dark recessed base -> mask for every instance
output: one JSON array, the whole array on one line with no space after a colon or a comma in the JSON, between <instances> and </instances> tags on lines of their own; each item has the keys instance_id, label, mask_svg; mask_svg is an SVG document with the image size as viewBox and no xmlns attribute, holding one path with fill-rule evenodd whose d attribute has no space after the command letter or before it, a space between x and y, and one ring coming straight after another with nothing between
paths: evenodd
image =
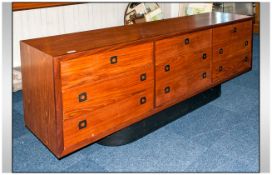
<instances>
[{"instance_id":1,"label":"dark recessed base","mask_svg":"<svg viewBox=\"0 0 272 175\"><path fill-rule=\"evenodd\" d=\"M204 105L217 98L221 95L221 85L217 86L197 95L192 97L189 99L175 105L151 116L141 121L131 125L106 137L98 142L96 142L100 144L106 146L118 146L130 143L139 139L161 127L173 121L194 110Z\"/></svg>"}]
</instances>

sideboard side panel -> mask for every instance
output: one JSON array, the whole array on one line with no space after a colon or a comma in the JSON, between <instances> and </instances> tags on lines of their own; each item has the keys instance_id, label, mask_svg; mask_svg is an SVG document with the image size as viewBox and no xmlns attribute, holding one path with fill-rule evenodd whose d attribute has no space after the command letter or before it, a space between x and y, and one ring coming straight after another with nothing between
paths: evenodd
<instances>
[{"instance_id":1,"label":"sideboard side panel","mask_svg":"<svg viewBox=\"0 0 272 175\"><path fill-rule=\"evenodd\" d=\"M50 56L22 42L21 43L21 53L22 75L23 102L24 110L24 117L25 125L47 146L50 150L56 154L57 148L57 143L56 145L58 139L56 133L57 128L56 124L55 105L54 87L53 62L53 58Z\"/></svg>"}]
</instances>

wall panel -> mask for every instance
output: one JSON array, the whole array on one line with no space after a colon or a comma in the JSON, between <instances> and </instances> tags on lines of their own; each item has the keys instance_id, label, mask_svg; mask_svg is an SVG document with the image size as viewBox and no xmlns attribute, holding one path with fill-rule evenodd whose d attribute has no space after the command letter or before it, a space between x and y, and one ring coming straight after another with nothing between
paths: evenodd
<instances>
[{"instance_id":1,"label":"wall panel","mask_svg":"<svg viewBox=\"0 0 272 175\"><path fill-rule=\"evenodd\" d=\"M23 11L17 11L13 12L13 66L16 67L20 66L20 56L19 41L22 40L40 37L56 35L89 30L124 25L124 13L128 3L85 3L74 5L64 6L47 8L35 9ZM164 14L164 17L167 18L171 17L171 8L170 3L159 3Z\"/></svg>"}]
</instances>

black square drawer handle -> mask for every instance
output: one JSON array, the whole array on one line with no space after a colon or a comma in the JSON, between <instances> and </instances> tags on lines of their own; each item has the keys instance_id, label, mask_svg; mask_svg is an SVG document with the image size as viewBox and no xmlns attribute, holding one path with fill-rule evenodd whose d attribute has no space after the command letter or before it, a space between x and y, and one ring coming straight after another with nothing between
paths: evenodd
<instances>
[{"instance_id":1,"label":"black square drawer handle","mask_svg":"<svg viewBox=\"0 0 272 175\"><path fill-rule=\"evenodd\" d=\"M83 121L79 121L78 126L79 129L82 129L87 127L87 121L85 120L81 120Z\"/></svg>"},{"instance_id":2,"label":"black square drawer handle","mask_svg":"<svg viewBox=\"0 0 272 175\"><path fill-rule=\"evenodd\" d=\"M140 75L140 79L141 81L145 81L146 79L146 73L144 73Z\"/></svg>"},{"instance_id":3,"label":"black square drawer handle","mask_svg":"<svg viewBox=\"0 0 272 175\"><path fill-rule=\"evenodd\" d=\"M248 46L248 41L246 39L245 44L245 46Z\"/></svg>"},{"instance_id":4,"label":"black square drawer handle","mask_svg":"<svg viewBox=\"0 0 272 175\"><path fill-rule=\"evenodd\" d=\"M188 38L187 37L184 41L186 45L190 43L190 39Z\"/></svg>"},{"instance_id":5,"label":"black square drawer handle","mask_svg":"<svg viewBox=\"0 0 272 175\"><path fill-rule=\"evenodd\" d=\"M219 66L219 72L223 71L223 66Z\"/></svg>"},{"instance_id":6,"label":"black square drawer handle","mask_svg":"<svg viewBox=\"0 0 272 175\"><path fill-rule=\"evenodd\" d=\"M220 48L219 50L219 54L223 54L223 48Z\"/></svg>"},{"instance_id":7,"label":"black square drawer handle","mask_svg":"<svg viewBox=\"0 0 272 175\"><path fill-rule=\"evenodd\" d=\"M202 58L205 59L207 58L207 54L205 53L203 53Z\"/></svg>"},{"instance_id":8,"label":"black square drawer handle","mask_svg":"<svg viewBox=\"0 0 272 175\"><path fill-rule=\"evenodd\" d=\"M206 72L202 73L202 77L204 80L207 76L207 75Z\"/></svg>"},{"instance_id":9,"label":"black square drawer handle","mask_svg":"<svg viewBox=\"0 0 272 175\"><path fill-rule=\"evenodd\" d=\"M166 65L165 66L165 72L166 72L170 71L170 65L168 64Z\"/></svg>"},{"instance_id":10,"label":"black square drawer handle","mask_svg":"<svg viewBox=\"0 0 272 175\"><path fill-rule=\"evenodd\" d=\"M140 104L142 104L146 103L146 97L141 97L140 100Z\"/></svg>"},{"instance_id":11,"label":"black square drawer handle","mask_svg":"<svg viewBox=\"0 0 272 175\"><path fill-rule=\"evenodd\" d=\"M237 32L237 28L235 26L233 29L233 33L236 33Z\"/></svg>"},{"instance_id":12,"label":"black square drawer handle","mask_svg":"<svg viewBox=\"0 0 272 175\"><path fill-rule=\"evenodd\" d=\"M114 56L110 57L110 63L112 64L116 64L118 61L118 57L117 56Z\"/></svg>"},{"instance_id":13,"label":"black square drawer handle","mask_svg":"<svg viewBox=\"0 0 272 175\"><path fill-rule=\"evenodd\" d=\"M165 87L164 91L165 93L169 93L170 91L170 87L168 86L166 87Z\"/></svg>"},{"instance_id":14,"label":"black square drawer handle","mask_svg":"<svg viewBox=\"0 0 272 175\"><path fill-rule=\"evenodd\" d=\"M88 93L84 92L80 94L79 94L78 98L79 102L83 102L87 100L87 94Z\"/></svg>"},{"instance_id":15,"label":"black square drawer handle","mask_svg":"<svg viewBox=\"0 0 272 175\"><path fill-rule=\"evenodd\" d=\"M247 62L248 62L248 56L245 56L244 61Z\"/></svg>"}]
</instances>

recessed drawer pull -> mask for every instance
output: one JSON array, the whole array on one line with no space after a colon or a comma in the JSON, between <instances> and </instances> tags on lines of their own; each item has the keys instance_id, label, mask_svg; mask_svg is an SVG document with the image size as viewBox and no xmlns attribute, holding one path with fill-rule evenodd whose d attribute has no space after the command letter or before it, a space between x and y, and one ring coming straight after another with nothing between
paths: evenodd
<instances>
[{"instance_id":1,"label":"recessed drawer pull","mask_svg":"<svg viewBox=\"0 0 272 175\"><path fill-rule=\"evenodd\" d=\"M140 100L140 104L142 104L146 103L146 97L141 97Z\"/></svg>"},{"instance_id":2,"label":"recessed drawer pull","mask_svg":"<svg viewBox=\"0 0 272 175\"><path fill-rule=\"evenodd\" d=\"M207 76L206 72L205 72L202 74L202 78L205 79Z\"/></svg>"},{"instance_id":3,"label":"recessed drawer pull","mask_svg":"<svg viewBox=\"0 0 272 175\"><path fill-rule=\"evenodd\" d=\"M84 92L80 94L79 94L78 98L79 102L83 102L87 100L87 94L88 93Z\"/></svg>"},{"instance_id":4,"label":"recessed drawer pull","mask_svg":"<svg viewBox=\"0 0 272 175\"><path fill-rule=\"evenodd\" d=\"M207 58L207 54L205 53L203 53L202 58L205 59Z\"/></svg>"},{"instance_id":5,"label":"recessed drawer pull","mask_svg":"<svg viewBox=\"0 0 272 175\"><path fill-rule=\"evenodd\" d=\"M145 81L146 79L146 73L144 73L140 75L140 79L141 81Z\"/></svg>"},{"instance_id":6,"label":"recessed drawer pull","mask_svg":"<svg viewBox=\"0 0 272 175\"><path fill-rule=\"evenodd\" d=\"M223 48L220 48L219 50L219 54L223 54Z\"/></svg>"},{"instance_id":7,"label":"recessed drawer pull","mask_svg":"<svg viewBox=\"0 0 272 175\"><path fill-rule=\"evenodd\" d=\"M248 62L248 56L245 56L244 61L247 62Z\"/></svg>"},{"instance_id":8,"label":"recessed drawer pull","mask_svg":"<svg viewBox=\"0 0 272 175\"><path fill-rule=\"evenodd\" d=\"M168 64L166 65L165 66L165 72L166 72L170 71L170 65Z\"/></svg>"},{"instance_id":9,"label":"recessed drawer pull","mask_svg":"<svg viewBox=\"0 0 272 175\"><path fill-rule=\"evenodd\" d=\"M245 44L245 46L248 46L248 41L246 39Z\"/></svg>"},{"instance_id":10,"label":"recessed drawer pull","mask_svg":"<svg viewBox=\"0 0 272 175\"><path fill-rule=\"evenodd\" d=\"M190 42L189 38L186 38L184 41L185 45L189 44Z\"/></svg>"},{"instance_id":11,"label":"recessed drawer pull","mask_svg":"<svg viewBox=\"0 0 272 175\"><path fill-rule=\"evenodd\" d=\"M170 87L168 85L164 90L165 93L169 93L170 91Z\"/></svg>"},{"instance_id":12,"label":"recessed drawer pull","mask_svg":"<svg viewBox=\"0 0 272 175\"><path fill-rule=\"evenodd\" d=\"M112 64L116 64L118 60L118 57L117 56L114 56L110 57L110 63Z\"/></svg>"},{"instance_id":13,"label":"recessed drawer pull","mask_svg":"<svg viewBox=\"0 0 272 175\"><path fill-rule=\"evenodd\" d=\"M87 126L87 121L85 120L83 120L78 123L78 128L81 129L88 127Z\"/></svg>"},{"instance_id":14,"label":"recessed drawer pull","mask_svg":"<svg viewBox=\"0 0 272 175\"><path fill-rule=\"evenodd\" d=\"M222 72L223 70L223 66L219 66L219 72Z\"/></svg>"},{"instance_id":15,"label":"recessed drawer pull","mask_svg":"<svg viewBox=\"0 0 272 175\"><path fill-rule=\"evenodd\" d=\"M237 28L235 26L233 29L233 33L236 33L237 32Z\"/></svg>"}]
</instances>

